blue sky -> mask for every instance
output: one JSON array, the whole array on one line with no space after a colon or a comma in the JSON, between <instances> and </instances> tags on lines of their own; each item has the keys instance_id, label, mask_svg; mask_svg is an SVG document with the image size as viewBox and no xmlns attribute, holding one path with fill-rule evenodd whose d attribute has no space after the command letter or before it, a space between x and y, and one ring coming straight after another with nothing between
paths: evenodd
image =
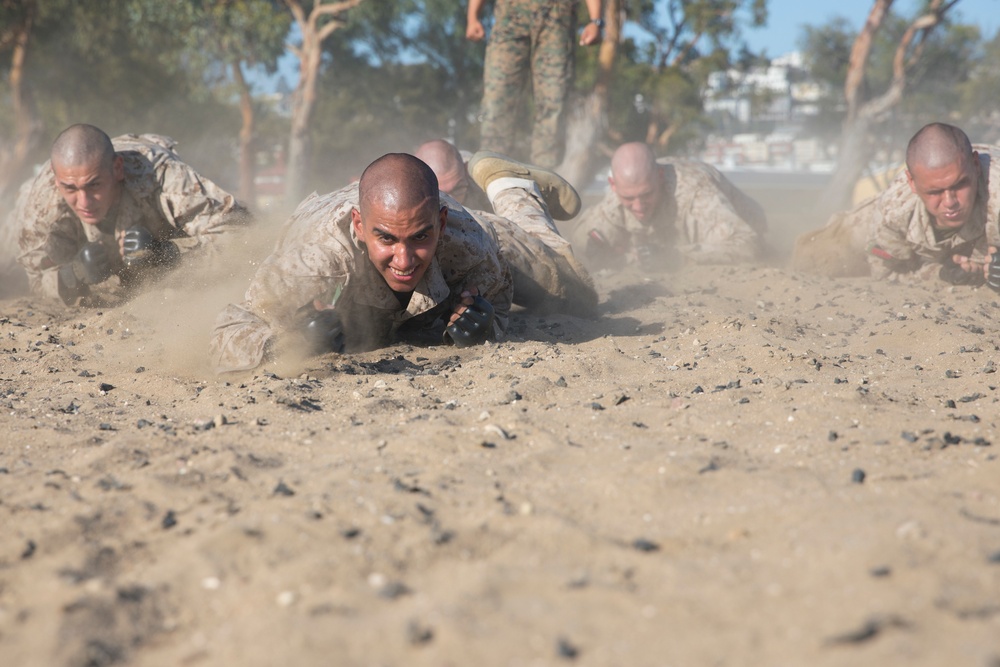
<instances>
[{"instance_id":1,"label":"blue sky","mask_svg":"<svg viewBox=\"0 0 1000 667\"><path fill-rule=\"evenodd\" d=\"M768 56L774 57L797 49L804 25L820 25L837 16L845 17L860 30L872 5L872 0L769 0L769 21L765 28L746 31L745 35L752 51L764 50ZM960 0L953 10L961 22L978 24L984 37L992 37L1000 26L1000 0ZM913 16L921 4L920 0L896 0L892 7L895 13L905 16Z\"/></svg>"}]
</instances>

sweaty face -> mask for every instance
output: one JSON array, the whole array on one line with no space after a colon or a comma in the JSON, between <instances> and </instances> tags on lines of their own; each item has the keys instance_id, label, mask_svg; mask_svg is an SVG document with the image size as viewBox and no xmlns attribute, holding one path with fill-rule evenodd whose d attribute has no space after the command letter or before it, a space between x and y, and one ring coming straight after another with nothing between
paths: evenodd
<instances>
[{"instance_id":1,"label":"sweaty face","mask_svg":"<svg viewBox=\"0 0 1000 667\"><path fill-rule=\"evenodd\" d=\"M935 168L929 168L917 165L906 174L912 191L920 198L927 210L934 217L937 227L957 228L962 226L971 218L978 192L979 178L979 165L978 156L974 152L972 160L960 159L946 166Z\"/></svg>"},{"instance_id":2,"label":"sweaty face","mask_svg":"<svg viewBox=\"0 0 1000 667\"><path fill-rule=\"evenodd\" d=\"M372 205L364 220L357 209L352 209L352 223L357 237L367 248L369 259L392 290L398 292L412 292L431 264L440 235L443 231L447 216L447 208L443 207L437 212L425 203L409 209L390 210L378 205Z\"/></svg>"},{"instance_id":3,"label":"sweaty face","mask_svg":"<svg viewBox=\"0 0 1000 667\"><path fill-rule=\"evenodd\" d=\"M662 195L662 185L658 179L652 179L637 183L631 183L612 180L610 180L611 186L623 207L630 211L640 222L644 222L653 215L659 205Z\"/></svg>"},{"instance_id":4,"label":"sweaty face","mask_svg":"<svg viewBox=\"0 0 1000 667\"><path fill-rule=\"evenodd\" d=\"M54 163L52 165L58 190L66 202L83 223L93 225L100 224L117 202L120 191L120 184L124 177L122 158L116 155L110 167L103 165L100 158L79 166L65 166Z\"/></svg>"}]
</instances>

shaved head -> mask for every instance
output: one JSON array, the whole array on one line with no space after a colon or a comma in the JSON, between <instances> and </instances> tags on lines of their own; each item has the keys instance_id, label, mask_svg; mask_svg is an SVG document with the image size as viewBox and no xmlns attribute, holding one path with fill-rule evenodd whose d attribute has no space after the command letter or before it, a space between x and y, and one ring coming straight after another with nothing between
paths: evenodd
<instances>
[{"instance_id":1,"label":"shaved head","mask_svg":"<svg viewBox=\"0 0 1000 667\"><path fill-rule=\"evenodd\" d=\"M925 126L915 134L908 144L906 155L906 167L911 173L915 169L936 169L960 162L967 163L972 161L973 149L970 141L965 132L954 126L942 123L932 123Z\"/></svg>"},{"instance_id":2,"label":"shaved head","mask_svg":"<svg viewBox=\"0 0 1000 667\"><path fill-rule=\"evenodd\" d=\"M436 213L440 207L438 181L433 170L425 163L413 155L402 153L389 153L371 163L362 174L359 184L359 196L360 212L363 218L375 208L388 211L395 211L424 205Z\"/></svg>"},{"instance_id":3,"label":"shaved head","mask_svg":"<svg viewBox=\"0 0 1000 667\"><path fill-rule=\"evenodd\" d=\"M464 168L464 161L458 149L452 144L444 140L436 139L421 144L413 154L427 164L438 176L449 173Z\"/></svg>"},{"instance_id":4,"label":"shaved head","mask_svg":"<svg viewBox=\"0 0 1000 667\"><path fill-rule=\"evenodd\" d=\"M95 126L84 124L76 124L67 128L58 135L51 148L50 157L52 163L61 167L80 167L93 164L100 160L101 169L110 169L115 155L115 151L111 141L107 134Z\"/></svg>"},{"instance_id":5,"label":"shaved head","mask_svg":"<svg viewBox=\"0 0 1000 667\"><path fill-rule=\"evenodd\" d=\"M452 144L444 140L438 139L420 144L414 155L425 162L434 172L438 180L440 190L452 196L460 203L465 203L470 187L468 172L464 159L458 149Z\"/></svg>"},{"instance_id":6,"label":"shaved head","mask_svg":"<svg viewBox=\"0 0 1000 667\"><path fill-rule=\"evenodd\" d=\"M613 155L611 165L611 174L616 183L620 185L637 185L651 182L658 178L658 167L654 153L646 143L633 142L624 144L617 149Z\"/></svg>"},{"instance_id":7,"label":"shaved head","mask_svg":"<svg viewBox=\"0 0 1000 667\"><path fill-rule=\"evenodd\" d=\"M624 144L615 151L612 158L609 182L621 205L641 222L650 221L658 209L664 193L664 172L662 166L658 164L651 148L643 143L634 142Z\"/></svg>"}]
</instances>

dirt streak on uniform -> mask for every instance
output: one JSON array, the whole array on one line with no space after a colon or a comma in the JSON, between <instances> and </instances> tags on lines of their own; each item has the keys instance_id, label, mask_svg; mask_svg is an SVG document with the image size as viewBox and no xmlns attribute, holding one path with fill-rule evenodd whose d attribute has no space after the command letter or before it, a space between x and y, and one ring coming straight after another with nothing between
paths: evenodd
<instances>
[{"instance_id":1,"label":"dirt streak on uniform","mask_svg":"<svg viewBox=\"0 0 1000 667\"><path fill-rule=\"evenodd\" d=\"M931 278L953 254L968 256L974 261L982 263L988 254L988 246L1000 246L1000 169L991 169L993 161L1000 157L1000 146L974 145L981 167L977 197L971 218L957 230L936 231L931 216L917 195L910 188L905 172L901 172L884 192L861 203L847 215L846 225L864 225L868 230L868 259L871 276L882 279L897 274L917 272L920 277Z\"/></svg>"},{"instance_id":2,"label":"dirt streak on uniform","mask_svg":"<svg viewBox=\"0 0 1000 667\"><path fill-rule=\"evenodd\" d=\"M640 221L622 205L614 191L609 191L601 202L583 213L569 235L573 245L586 262L596 268L621 266L637 257L667 258L678 252L687 261L698 264L721 264L755 260L762 251L761 236L767 229L766 217L759 204L740 190L712 166L694 161L661 159L656 162L663 167L663 195L657 208L648 221ZM603 239L605 243L595 243L595 236Z\"/></svg>"},{"instance_id":3,"label":"dirt streak on uniform","mask_svg":"<svg viewBox=\"0 0 1000 667\"><path fill-rule=\"evenodd\" d=\"M38 175L21 188L14 214L20 229L19 244L21 253L19 260L26 270L32 292L59 300L58 267L71 261L82 246L89 242L101 242L108 252L114 273L122 274L125 270L115 233L136 225L144 226L156 241L172 241L183 254L196 249L210 248L217 236L241 227L251 218L248 212L234 197L208 179L199 175L173 152L176 142L166 137L151 134L135 135L129 134L112 139L116 153L123 158L124 178L118 203L98 225L83 224L60 194L51 165L47 161Z\"/></svg>"},{"instance_id":4,"label":"dirt streak on uniform","mask_svg":"<svg viewBox=\"0 0 1000 667\"><path fill-rule=\"evenodd\" d=\"M533 97L534 119L532 127L531 163L552 168L560 158L564 106L573 71L575 15L576 0L497 0L494 11L494 25L486 51L482 108L481 147L507 155L512 154L520 104L529 76Z\"/></svg>"}]
</instances>

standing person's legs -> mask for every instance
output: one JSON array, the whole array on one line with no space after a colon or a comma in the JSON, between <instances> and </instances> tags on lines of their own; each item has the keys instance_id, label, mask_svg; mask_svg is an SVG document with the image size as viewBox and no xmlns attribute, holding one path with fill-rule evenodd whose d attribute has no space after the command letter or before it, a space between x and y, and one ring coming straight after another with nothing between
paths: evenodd
<instances>
[{"instance_id":1,"label":"standing person's legs","mask_svg":"<svg viewBox=\"0 0 1000 667\"><path fill-rule=\"evenodd\" d=\"M532 136L531 163L547 167L554 167L560 161L564 140L565 110L567 95L572 81L574 66L574 17L575 3L561 1L548 3L538 14L532 33L531 61L534 113Z\"/></svg>"},{"instance_id":2,"label":"standing person's legs","mask_svg":"<svg viewBox=\"0 0 1000 667\"><path fill-rule=\"evenodd\" d=\"M514 146L516 120L530 65L530 37L528 33L518 30L513 19L498 14L496 24L487 47L484 71L484 93L481 107L482 119L480 134L480 148L509 154Z\"/></svg>"}]
</instances>

